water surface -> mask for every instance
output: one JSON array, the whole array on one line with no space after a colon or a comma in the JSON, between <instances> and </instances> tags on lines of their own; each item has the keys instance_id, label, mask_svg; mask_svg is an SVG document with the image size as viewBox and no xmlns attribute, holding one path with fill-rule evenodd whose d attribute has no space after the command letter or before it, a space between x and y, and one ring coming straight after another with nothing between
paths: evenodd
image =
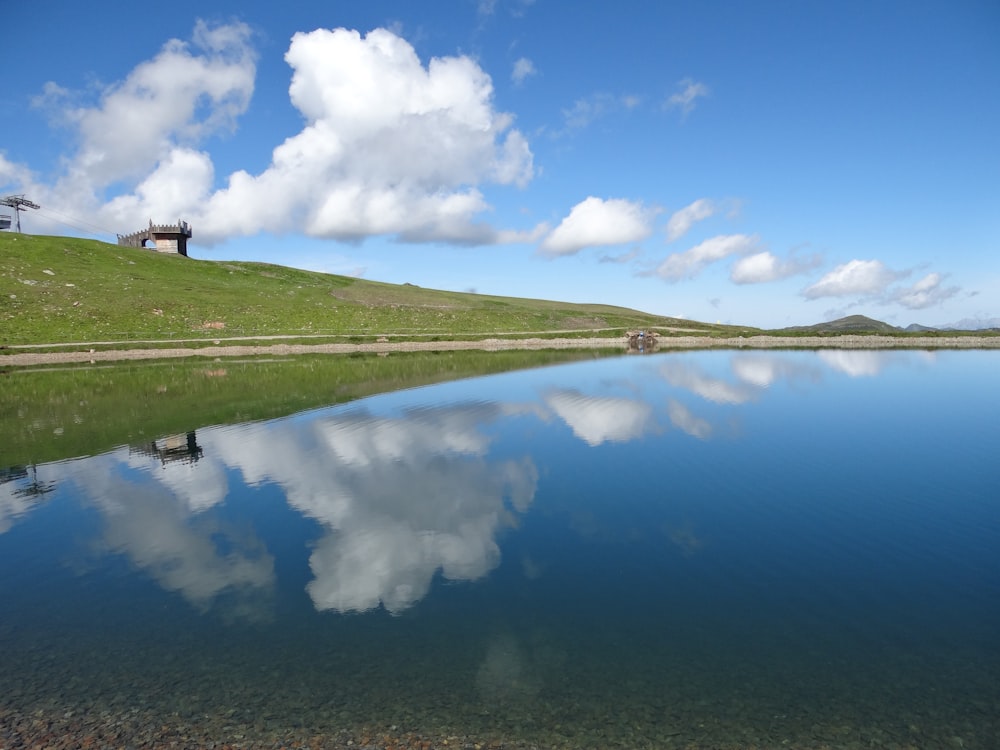
<instances>
[{"instance_id":1,"label":"water surface","mask_svg":"<svg viewBox=\"0 0 1000 750\"><path fill-rule=\"evenodd\" d=\"M400 733L579 747L997 747L1000 742L1000 413L998 352L837 352L688 352L596 360L418 388L257 422L207 427L134 443L83 459L7 468L0 489L0 705L9 716L134 717L211 736L268 742L295 732L313 735Z\"/></svg>"}]
</instances>

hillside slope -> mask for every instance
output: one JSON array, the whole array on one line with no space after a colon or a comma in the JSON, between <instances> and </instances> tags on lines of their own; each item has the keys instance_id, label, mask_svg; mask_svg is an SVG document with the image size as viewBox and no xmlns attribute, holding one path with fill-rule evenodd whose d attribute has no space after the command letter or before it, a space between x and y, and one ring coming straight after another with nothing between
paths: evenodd
<instances>
[{"instance_id":1,"label":"hillside slope","mask_svg":"<svg viewBox=\"0 0 1000 750\"><path fill-rule=\"evenodd\" d=\"M334 336L442 336L567 331L619 330L635 328L681 329L702 334L728 334L733 328L651 315L630 309L596 304L576 304L431 290L408 285L394 285L261 263L198 260L121 247L92 240L4 233L0 235L0 343L11 344L164 339L314 335Z\"/></svg>"},{"instance_id":2,"label":"hillside slope","mask_svg":"<svg viewBox=\"0 0 1000 750\"><path fill-rule=\"evenodd\" d=\"M816 333L853 334L865 333L898 334L904 330L890 324L862 315L852 315L831 321L805 326L798 326L781 329L778 333L803 333L812 334Z\"/></svg>"}]
</instances>

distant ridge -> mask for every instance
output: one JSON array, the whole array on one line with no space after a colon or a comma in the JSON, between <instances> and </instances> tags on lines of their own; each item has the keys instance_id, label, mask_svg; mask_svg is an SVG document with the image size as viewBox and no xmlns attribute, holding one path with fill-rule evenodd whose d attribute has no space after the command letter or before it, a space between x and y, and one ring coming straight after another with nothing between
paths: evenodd
<instances>
[{"instance_id":1,"label":"distant ridge","mask_svg":"<svg viewBox=\"0 0 1000 750\"><path fill-rule=\"evenodd\" d=\"M777 333L798 334L913 334L941 334L981 332L995 332L999 330L998 326L972 325L980 321L963 321L960 325L935 327L914 323L902 328L862 315L853 315L831 321L805 326L786 327L778 330ZM986 323L994 322L991 318Z\"/></svg>"},{"instance_id":2,"label":"distant ridge","mask_svg":"<svg viewBox=\"0 0 1000 750\"><path fill-rule=\"evenodd\" d=\"M807 326L788 327L780 330L787 332L834 333L901 333L903 329L881 321L873 319L863 315L852 315L831 321Z\"/></svg>"}]
</instances>

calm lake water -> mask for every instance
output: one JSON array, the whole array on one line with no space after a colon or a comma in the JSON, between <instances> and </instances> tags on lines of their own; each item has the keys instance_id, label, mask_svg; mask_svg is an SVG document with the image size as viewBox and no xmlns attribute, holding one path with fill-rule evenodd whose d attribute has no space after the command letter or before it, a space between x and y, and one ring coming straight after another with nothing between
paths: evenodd
<instances>
[{"instance_id":1,"label":"calm lake water","mask_svg":"<svg viewBox=\"0 0 1000 750\"><path fill-rule=\"evenodd\" d=\"M1000 748L1000 352L884 351L687 352L603 359L407 390L262 422L207 427L75 460L6 469L0 485L0 710L88 718L139 715L164 723L188 722L221 739L279 738L283 732L390 731L579 747Z\"/></svg>"}]
</instances>

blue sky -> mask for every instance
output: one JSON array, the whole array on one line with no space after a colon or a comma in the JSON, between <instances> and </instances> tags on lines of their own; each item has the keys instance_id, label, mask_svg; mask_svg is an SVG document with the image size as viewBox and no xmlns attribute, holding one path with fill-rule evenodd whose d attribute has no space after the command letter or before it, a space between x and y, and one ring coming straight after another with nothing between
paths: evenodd
<instances>
[{"instance_id":1,"label":"blue sky","mask_svg":"<svg viewBox=\"0 0 1000 750\"><path fill-rule=\"evenodd\" d=\"M432 288L619 305L699 320L780 328L860 313L901 325L1000 325L1000 8L995 0L879 2L570 2L550 0L476 0L259 3L178 0L169 4L34 2L3 7L5 92L0 101L0 195L23 194L43 207L21 215L25 232L103 237L181 218L193 225L192 257L256 260Z\"/></svg>"}]
</instances>

